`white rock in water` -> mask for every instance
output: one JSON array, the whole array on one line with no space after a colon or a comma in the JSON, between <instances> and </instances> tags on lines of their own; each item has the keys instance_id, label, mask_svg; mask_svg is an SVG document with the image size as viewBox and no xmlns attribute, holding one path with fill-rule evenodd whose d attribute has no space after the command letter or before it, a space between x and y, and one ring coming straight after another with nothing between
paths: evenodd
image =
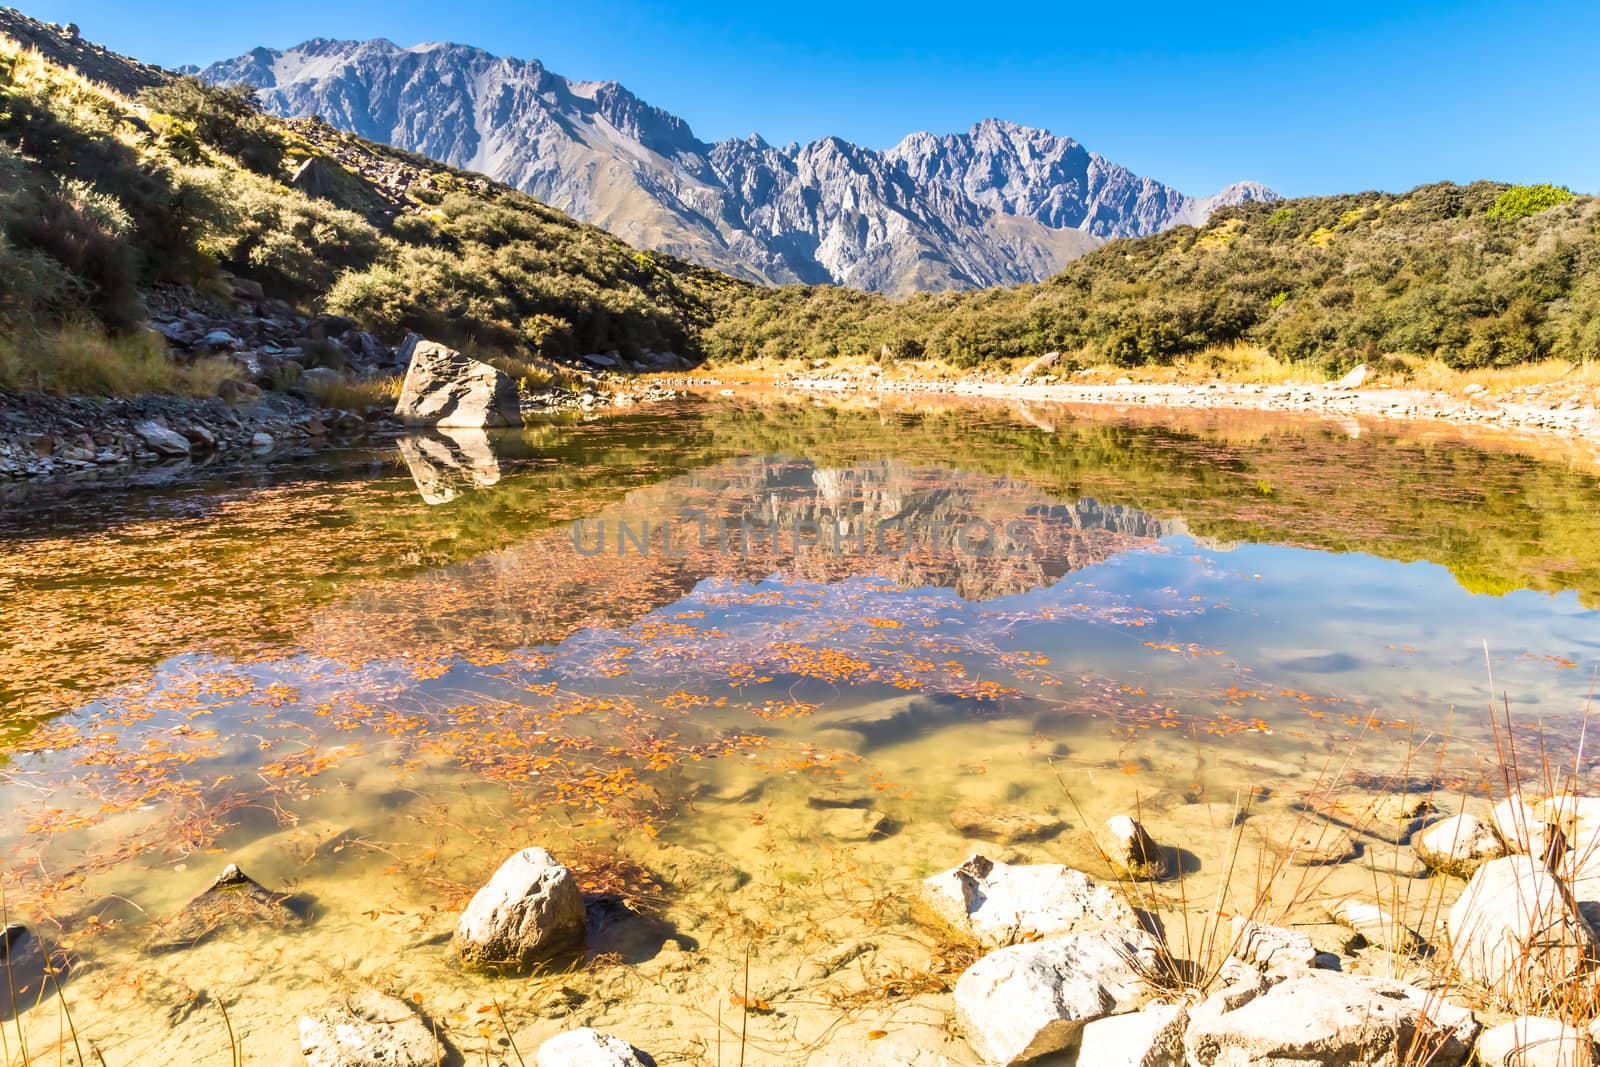
<instances>
[{"instance_id":1,"label":"white rock in water","mask_svg":"<svg viewBox=\"0 0 1600 1067\"><path fill-rule=\"evenodd\" d=\"M1491 813L1491 823L1509 851L1543 858L1547 856L1553 844L1558 844L1557 852L1564 851L1565 841L1557 842L1553 839L1561 832L1548 822L1536 816L1520 795L1513 795L1495 805Z\"/></svg>"},{"instance_id":2,"label":"white rock in water","mask_svg":"<svg viewBox=\"0 0 1600 1067\"><path fill-rule=\"evenodd\" d=\"M300 1018L299 1031L302 1051L309 1067L434 1067L441 1062L451 1062L455 1056L409 1003L370 988L339 998L320 1014Z\"/></svg>"},{"instance_id":3,"label":"white rock in water","mask_svg":"<svg viewBox=\"0 0 1600 1067\"><path fill-rule=\"evenodd\" d=\"M1072 1047L1087 1022L1136 1010L1152 997L1147 977L1158 965L1156 942L1141 930L1130 929L1082 933L1001 948L981 958L959 977L954 991L958 1020L974 1049L987 1063L1009 1065Z\"/></svg>"},{"instance_id":4,"label":"white rock in water","mask_svg":"<svg viewBox=\"0 0 1600 1067\"><path fill-rule=\"evenodd\" d=\"M1215 995L1191 1011L1185 1041L1189 1064L1204 1067L1389 1067L1402 1061L1415 1042L1428 1053L1428 1067L1459 1067L1466 1062L1479 1027L1471 1012L1443 1001L1438 995L1388 979L1310 969L1291 976L1257 994L1228 1003Z\"/></svg>"},{"instance_id":5,"label":"white rock in water","mask_svg":"<svg viewBox=\"0 0 1600 1067\"><path fill-rule=\"evenodd\" d=\"M1236 915L1232 921L1234 939L1231 955L1260 969L1310 968L1315 966L1317 952L1308 936L1303 933L1263 923Z\"/></svg>"},{"instance_id":6,"label":"white rock in water","mask_svg":"<svg viewBox=\"0 0 1600 1067\"><path fill-rule=\"evenodd\" d=\"M1177 1004L1156 1004L1134 1013L1113 1016L1089 1022L1082 1031L1076 1062L1086 1067L1184 1067L1183 1035L1188 1019L1187 1009Z\"/></svg>"},{"instance_id":7,"label":"white rock in water","mask_svg":"<svg viewBox=\"0 0 1600 1067\"><path fill-rule=\"evenodd\" d=\"M1477 1046L1478 1061L1485 1067L1591 1067L1594 1062L1592 1043L1589 1035L1555 1019L1525 1016L1500 1024L1485 1031L1479 1039Z\"/></svg>"},{"instance_id":8,"label":"white rock in water","mask_svg":"<svg viewBox=\"0 0 1600 1067\"><path fill-rule=\"evenodd\" d=\"M474 428L519 427L522 423L517 387L508 376L495 368L435 342L418 340L414 334L403 347L401 355L410 362L394 414L407 424Z\"/></svg>"},{"instance_id":9,"label":"white rock in water","mask_svg":"<svg viewBox=\"0 0 1600 1067\"><path fill-rule=\"evenodd\" d=\"M179 456L188 455L191 449L190 443L186 438L152 419L134 424L133 430L153 451L166 456Z\"/></svg>"},{"instance_id":10,"label":"white rock in water","mask_svg":"<svg viewBox=\"0 0 1600 1067\"><path fill-rule=\"evenodd\" d=\"M536 1053L536 1067L655 1067L655 1062L651 1057L620 1038L588 1028L580 1028L556 1035L542 1043Z\"/></svg>"},{"instance_id":11,"label":"white rock in water","mask_svg":"<svg viewBox=\"0 0 1600 1067\"><path fill-rule=\"evenodd\" d=\"M1122 872L1135 879L1162 879L1171 873L1172 865L1167 854L1139 822L1123 813L1107 819L1107 830L1112 842L1107 852L1114 865Z\"/></svg>"},{"instance_id":12,"label":"white rock in water","mask_svg":"<svg viewBox=\"0 0 1600 1067\"><path fill-rule=\"evenodd\" d=\"M1480 867L1446 916L1452 958L1463 976L1497 990L1519 989L1536 998L1549 989L1567 985L1594 957L1597 945L1595 934L1565 887L1538 859L1520 855L1493 860Z\"/></svg>"},{"instance_id":13,"label":"white rock in water","mask_svg":"<svg viewBox=\"0 0 1600 1067\"><path fill-rule=\"evenodd\" d=\"M1329 388L1351 390L1359 388L1365 381L1368 375L1368 367L1363 362L1336 381L1330 384Z\"/></svg>"},{"instance_id":14,"label":"white rock in water","mask_svg":"<svg viewBox=\"0 0 1600 1067\"><path fill-rule=\"evenodd\" d=\"M1485 862L1505 856L1506 849L1491 825L1474 814L1462 814L1445 819L1423 831L1415 837L1413 847L1417 855L1428 867L1466 878Z\"/></svg>"},{"instance_id":15,"label":"white rock in water","mask_svg":"<svg viewBox=\"0 0 1600 1067\"><path fill-rule=\"evenodd\" d=\"M1360 934L1367 944L1399 954L1418 954L1425 948L1425 941L1420 935L1391 913L1374 904L1345 899L1328 910L1335 922Z\"/></svg>"},{"instance_id":16,"label":"white rock in water","mask_svg":"<svg viewBox=\"0 0 1600 1067\"><path fill-rule=\"evenodd\" d=\"M1133 928L1139 925L1136 915L1120 894L1083 873L1058 864L1011 865L974 855L961 865L923 880L922 899L941 921L985 946L1003 945L1025 937L1053 937L1086 930Z\"/></svg>"},{"instance_id":17,"label":"white rock in water","mask_svg":"<svg viewBox=\"0 0 1600 1067\"><path fill-rule=\"evenodd\" d=\"M581 892L572 873L543 848L528 848L511 856L473 897L459 918L452 944L464 965L479 968L526 968L560 950L582 942L585 914Z\"/></svg>"}]
</instances>

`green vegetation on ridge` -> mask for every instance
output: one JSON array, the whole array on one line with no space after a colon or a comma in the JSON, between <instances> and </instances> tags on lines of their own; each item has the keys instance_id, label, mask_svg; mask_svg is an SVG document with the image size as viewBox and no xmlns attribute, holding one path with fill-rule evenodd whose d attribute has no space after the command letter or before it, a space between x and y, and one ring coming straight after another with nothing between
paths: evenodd
<instances>
[{"instance_id":1,"label":"green vegetation on ridge","mask_svg":"<svg viewBox=\"0 0 1600 1067\"><path fill-rule=\"evenodd\" d=\"M1576 362L1600 358L1600 202L1548 186L1516 187L1481 181L1468 186L1430 184L1403 194L1371 193L1244 205L1219 211L1203 228L1181 227L1151 237L1114 242L1072 263L1058 276L1038 285L958 294L927 294L896 302L874 295L828 287L761 290L722 315L708 335L706 349L715 358L878 356L886 350L897 359L935 358L963 367L1059 351L1089 362L1135 366L1170 363L1211 347L1245 343L1262 346L1281 359L1336 370L1398 354L1438 358L1455 368L1494 367L1554 357Z\"/></svg>"},{"instance_id":2,"label":"green vegetation on ridge","mask_svg":"<svg viewBox=\"0 0 1600 1067\"><path fill-rule=\"evenodd\" d=\"M134 337L152 293L188 289L216 300L230 299L224 272L258 281L268 294L308 312L345 312L391 340L410 328L512 364L520 356L651 349L695 353L717 291L745 285L663 255L647 256L514 190L309 123L284 123L261 114L250 93L179 79L146 91L137 104L0 39L0 387L105 390L154 387L144 374L76 375L61 357L61 339L93 328L114 337ZM293 171L315 156L334 179L332 193L312 197L291 184ZM398 187L381 191L331 158L334 151L357 154L373 171L405 175ZM133 341L130 358L144 359L141 342ZM116 341L104 349L112 359L125 345Z\"/></svg>"},{"instance_id":3,"label":"green vegetation on ridge","mask_svg":"<svg viewBox=\"0 0 1600 1067\"><path fill-rule=\"evenodd\" d=\"M631 356L648 349L729 363L756 358L931 358L965 368L1062 351L1070 364L1160 365L1220 346L1251 344L1286 362L1332 371L1393 356L1436 358L1455 368L1500 367L1553 358L1582 363L1600 356L1600 203L1552 186L1429 185L1404 194L1363 193L1228 208L1204 225L1106 245L1040 285L899 299L833 287L760 288L662 254L644 253L505 186L305 120L282 121L261 114L250 92L176 78L146 90L136 104L32 52L0 42L0 387L71 391L202 390L206 375L163 374L137 333L151 295L173 290L228 300L227 273L247 278L306 313L336 312L391 340L412 329L525 373L531 357L564 357L614 349ZM109 337L97 350L130 366L91 374L64 348L96 330ZM315 183L293 179L309 163L321 169Z\"/></svg>"}]
</instances>

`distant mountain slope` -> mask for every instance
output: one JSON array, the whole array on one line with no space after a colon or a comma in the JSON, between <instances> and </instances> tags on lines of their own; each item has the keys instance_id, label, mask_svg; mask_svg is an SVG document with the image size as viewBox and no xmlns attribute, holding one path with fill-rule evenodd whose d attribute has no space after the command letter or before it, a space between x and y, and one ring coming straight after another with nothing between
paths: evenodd
<instances>
[{"instance_id":1,"label":"distant mountain slope","mask_svg":"<svg viewBox=\"0 0 1600 1067\"><path fill-rule=\"evenodd\" d=\"M682 256L749 279L767 282L834 283L893 293L981 287L1040 280L1109 238L1147 235L1181 223L1202 222L1216 206L1277 197L1257 183L1237 183L1208 198L1194 198L1107 161L1066 137L990 119L960 135L913 134L887 152L867 149L836 138L779 148L757 137L702 143L682 119L640 100L616 82L570 82L534 61L500 58L476 48L442 43L402 48L386 40L355 42L317 39L285 51L262 48L201 70L206 81L256 85L270 111L286 116L318 115L338 127L504 181L636 245Z\"/></svg>"}]
</instances>

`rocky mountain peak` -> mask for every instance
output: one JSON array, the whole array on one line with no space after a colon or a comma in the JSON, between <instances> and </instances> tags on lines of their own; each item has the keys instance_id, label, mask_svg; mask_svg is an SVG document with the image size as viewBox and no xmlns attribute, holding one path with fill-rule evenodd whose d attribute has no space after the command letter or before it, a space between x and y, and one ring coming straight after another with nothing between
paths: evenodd
<instances>
[{"instance_id":1,"label":"rocky mountain peak","mask_svg":"<svg viewBox=\"0 0 1600 1067\"><path fill-rule=\"evenodd\" d=\"M1133 173L1047 130L987 117L962 134L913 133L885 152L834 136L775 149L757 134L707 145L682 118L645 102L616 81L569 81L534 60L504 59L474 47L441 42L402 48L383 38L364 42L318 39L285 50L257 49L202 71L213 82L245 82L260 88L266 107L283 116L320 115L335 126L513 184L638 246L669 252L757 281L829 282L897 293L1008 284L1042 279L1106 239L1152 233L1169 226L1200 221L1218 206L1277 196L1256 182L1238 182L1208 198L1195 198Z\"/></svg>"}]
</instances>

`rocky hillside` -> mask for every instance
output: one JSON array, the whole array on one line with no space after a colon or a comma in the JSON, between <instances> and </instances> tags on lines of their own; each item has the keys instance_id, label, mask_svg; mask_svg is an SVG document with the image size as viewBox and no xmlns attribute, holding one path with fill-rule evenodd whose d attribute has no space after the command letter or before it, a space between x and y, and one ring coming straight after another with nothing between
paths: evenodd
<instances>
[{"instance_id":1,"label":"rocky hillside","mask_svg":"<svg viewBox=\"0 0 1600 1067\"><path fill-rule=\"evenodd\" d=\"M1149 235L1178 224L1203 222L1215 207L1277 197L1258 183L1237 183L1211 197L1195 198L1114 164L1068 138L991 119L954 136L915 133L885 152L833 138L778 147L756 136L713 143L701 142L682 119L645 103L616 82L574 82L529 61L497 57L477 48L431 43L404 49L384 39L361 42L318 40L283 51L262 48L199 72L210 83L255 85L269 110L282 116L319 116L337 127L503 181L639 247L671 253L754 281L843 285L897 294L1039 281L1109 238Z\"/></svg>"}]
</instances>

